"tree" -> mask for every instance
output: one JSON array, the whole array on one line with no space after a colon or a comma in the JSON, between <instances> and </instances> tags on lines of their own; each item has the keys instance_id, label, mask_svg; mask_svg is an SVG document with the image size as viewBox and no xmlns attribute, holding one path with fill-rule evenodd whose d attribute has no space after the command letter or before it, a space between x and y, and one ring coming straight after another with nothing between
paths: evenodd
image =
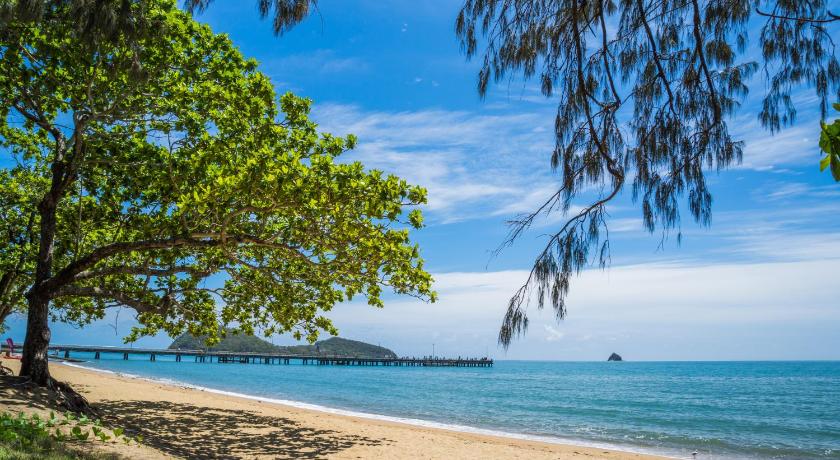
<instances>
[{"instance_id":1,"label":"tree","mask_svg":"<svg viewBox=\"0 0 840 460\"><path fill-rule=\"evenodd\" d=\"M0 139L21 173L39 185L24 188L36 198L14 212L35 211L29 287L25 294L28 318L21 373L40 385L53 386L46 358L50 338L49 317L83 324L104 316L107 307L134 309L139 323L126 340L164 330L174 337L184 331L218 340L219 331L230 326L247 334L261 328L266 335L287 331L314 342L319 331L337 332L325 313L337 303L362 294L372 306L381 307L383 288L433 301L435 296L417 246L409 241L409 229L423 226L419 209L405 209L425 202L425 190L355 162L339 163L334 159L355 145L355 137L341 138L319 133L308 117L310 102L287 93L278 102L269 78L257 71L256 61L244 59L226 36L214 34L168 0L126 2L132 10L125 17L142 17L149 33L84 34L70 12L73 2L53 2L37 21L7 17L0 39ZM13 259L2 252L4 268Z\"/></svg>"},{"instance_id":2,"label":"tree","mask_svg":"<svg viewBox=\"0 0 840 460\"><path fill-rule=\"evenodd\" d=\"M0 0L0 26L10 21L38 23L58 10L74 20L77 37L86 40L112 40L122 36L130 41L149 31L149 24L145 16L148 0L107 0L103 1L81 0ZM282 35L308 16L312 9L317 8L317 0L257 0L257 6L260 16L264 19L273 13L273 27L275 35ZM183 0L183 6L190 12L204 12L214 0Z\"/></svg>"},{"instance_id":3,"label":"tree","mask_svg":"<svg viewBox=\"0 0 840 460\"><path fill-rule=\"evenodd\" d=\"M830 98L840 96L840 66L835 56L830 25L840 20L821 0L466 0L456 20L456 33L468 58L482 53L477 89L483 97L490 83L515 74L538 79L544 96L560 95L555 124L556 141L550 164L559 171L563 185L534 212L516 219L502 248L514 242L541 213L568 212L584 190L599 190L598 196L570 215L537 257L526 281L510 300L498 339L506 347L528 328L527 307L534 296L539 309L549 302L559 320L565 317L570 278L592 263L604 268L610 259L606 206L630 186L648 231L679 232L681 203L686 203L695 222L710 225L712 197L704 173L724 169L740 161L743 144L729 133L727 121L748 91L749 78L761 68L768 87L758 119L773 132L794 121L796 113L790 92L801 84L815 87L823 117ZM764 20L758 39L764 66L748 60L749 20Z\"/></svg>"},{"instance_id":4,"label":"tree","mask_svg":"<svg viewBox=\"0 0 840 460\"><path fill-rule=\"evenodd\" d=\"M826 155L820 162L820 171L824 171L827 167L830 171L835 181L840 182L840 118L834 120L832 124L822 123L819 145L821 149ZM833 106L835 110L840 111L840 103L835 103Z\"/></svg>"}]
</instances>

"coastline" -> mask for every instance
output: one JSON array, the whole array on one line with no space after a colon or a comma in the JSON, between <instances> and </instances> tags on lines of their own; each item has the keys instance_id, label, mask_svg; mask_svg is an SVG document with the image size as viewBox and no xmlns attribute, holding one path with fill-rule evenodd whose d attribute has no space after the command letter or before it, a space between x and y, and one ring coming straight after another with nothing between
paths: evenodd
<instances>
[{"instance_id":1,"label":"coastline","mask_svg":"<svg viewBox=\"0 0 840 460\"><path fill-rule=\"evenodd\" d=\"M293 401L265 398L126 374L64 363L52 367L56 378L69 382L95 404L103 408L109 423L142 432L146 446L159 450L159 458L213 456L240 458L314 457L345 458L556 458L660 459L665 457L600 446L586 445L548 438L349 411ZM147 451L140 454L120 453L131 458L150 458Z\"/></svg>"},{"instance_id":2,"label":"coastline","mask_svg":"<svg viewBox=\"0 0 840 460\"><path fill-rule=\"evenodd\" d=\"M61 361L61 365L99 373L111 374L119 377L144 381L154 384L160 384L238 398L328 414L354 418L400 424L416 427L499 438L536 442L571 447L576 447L614 451L668 459L681 457L673 457L661 452L653 452L635 449L631 446L622 446L591 442L581 440L512 432L425 420L421 419L384 415L337 408L299 401L258 396L206 387L170 379L160 379L138 375L88 367L73 361Z\"/></svg>"}]
</instances>

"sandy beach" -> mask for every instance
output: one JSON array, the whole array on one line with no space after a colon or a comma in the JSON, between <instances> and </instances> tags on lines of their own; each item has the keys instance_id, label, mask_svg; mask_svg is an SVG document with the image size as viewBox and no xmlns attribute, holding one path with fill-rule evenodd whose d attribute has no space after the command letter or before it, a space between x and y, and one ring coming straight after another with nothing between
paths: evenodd
<instances>
[{"instance_id":1,"label":"sandy beach","mask_svg":"<svg viewBox=\"0 0 840 460\"><path fill-rule=\"evenodd\" d=\"M176 458L385 458L391 459L410 458L438 459L467 458L576 459L582 458L627 459L652 459L660 457L595 448L530 441L468 433L335 414L208 392L57 364L50 368L56 378L70 383L101 411L106 424L125 428L144 437L143 445L89 443L84 448L96 448L128 458L145 459ZM48 412L49 408L39 397L34 398L9 385L0 387L0 411ZM4 360L4 364L16 370L17 361Z\"/></svg>"}]
</instances>

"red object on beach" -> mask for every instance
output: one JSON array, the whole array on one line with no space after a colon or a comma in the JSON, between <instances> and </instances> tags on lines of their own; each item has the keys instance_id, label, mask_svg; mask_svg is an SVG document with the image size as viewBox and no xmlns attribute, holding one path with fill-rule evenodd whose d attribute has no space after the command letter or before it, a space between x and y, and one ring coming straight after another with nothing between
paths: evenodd
<instances>
[{"instance_id":1,"label":"red object on beach","mask_svg":"<svg viewBox=\"0 0 840 460\"><path fill-rule=\"evenodd\" d=\"M9 358L11 357L11 353L13 352L14 348L14 343L12 339L8 337L6 341L8 348L6 352L6 357Z\"/></svg>"}]
</instances>

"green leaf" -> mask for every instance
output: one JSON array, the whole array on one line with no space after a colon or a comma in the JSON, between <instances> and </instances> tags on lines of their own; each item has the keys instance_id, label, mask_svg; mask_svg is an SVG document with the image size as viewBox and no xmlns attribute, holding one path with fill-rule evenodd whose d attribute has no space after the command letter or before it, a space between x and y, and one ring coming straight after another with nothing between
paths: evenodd
<instances>
[{"instance_id":1,"label":"green leaf","mask_svg":"<svg viewBox=\"0 0 840 460\"><path fill-rule=\"evenodd\" d=\"M831 172L833 177L835 181L840 182L840 155L834 154L831 158Z\"/></svg>"},{"instance_id":2,"label":"green leaf","mask_svg":"<svg viewBox=\"0 0 840 460\"><path fill-rule=\"evenodd\" d=\"M831 162L831 155L826 155L820 162L820 170L821 172L828 168Z\"/></svg>"}]
</instances>

